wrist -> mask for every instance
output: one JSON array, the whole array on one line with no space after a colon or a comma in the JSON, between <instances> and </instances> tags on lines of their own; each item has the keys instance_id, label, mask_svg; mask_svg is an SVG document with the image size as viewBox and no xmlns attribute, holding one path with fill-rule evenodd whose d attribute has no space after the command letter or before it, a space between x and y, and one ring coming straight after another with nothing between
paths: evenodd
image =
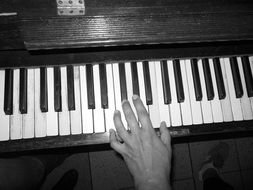
<instances>
[{"instance_id":1,"label":"wrist","mask_svg":"<svg viewBox=\"0 0 253 190\"><path fill-rule=\"evenodd\" d=\"M153 189L160 190L169 190L171 189L169 183L170 182L163 182L161 183L145 183L137 184L135 185L136 189L137 190L155 190Z\"/></svg>"},{"instance_id":2,"label":"wrist","mask_svg":"<svg viewBox=\"0 0 253 190\"><path fill-rule=\"evenodd\" d=\"M164 177L158 177L160 178L154 177L156 178L150 179L146 178L137 180L135 180L135 186L137 190L154 190L152 189L161 190L170 190L170 182L168 178Z\"/></svg>"}]
</instances>

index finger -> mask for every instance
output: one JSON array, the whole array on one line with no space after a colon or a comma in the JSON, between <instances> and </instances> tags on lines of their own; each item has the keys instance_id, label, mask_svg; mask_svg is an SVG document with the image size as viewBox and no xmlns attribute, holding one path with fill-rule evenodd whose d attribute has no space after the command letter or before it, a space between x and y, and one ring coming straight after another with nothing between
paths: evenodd
<instances>
[{"instance_id":1,"label":"index finger","mask_svg":"<svg viewBox=\"0 0 253 190\"><path fill-rule=\"evenodd\" d=\"M128 139L128 137L129 135L122 122L121 117L121 113L117 110L115 110L113 118L115 127L118 134L123 141L129 140Z\"/></svg>"},{"instance_id":2,"label":"index finger","mask_svg":"<svg viewBox=\"0 0 253 190\"><path fill-rule=\"evenodd\" d=\"M153 127L148 113L143 104L141 100L138 95L133 95L133 101L135 108L137 112L138 118L140 122L143 129L153 129Z\"/></svg>"},{"instance_id":3,"label":"index finger","mask_svg":"<svg viewBox=\"0 0 253 190\"><path fill-rule=\"evenodd\" d=\"M140 128L138 122L134 113L131 107L129 102L125 100L125 101L122 102L122 107L126 120L131 131L131 132L136 134L138 133Z\"/></svg>"}]
</instances>

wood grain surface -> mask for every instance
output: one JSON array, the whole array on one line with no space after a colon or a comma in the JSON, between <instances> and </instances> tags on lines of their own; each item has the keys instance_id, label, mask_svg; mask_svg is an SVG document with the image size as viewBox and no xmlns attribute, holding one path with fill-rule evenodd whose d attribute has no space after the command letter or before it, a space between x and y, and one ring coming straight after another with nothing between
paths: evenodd
<instances>
[{"instance_id":1,"label":"wood grain surface","mask_svg":"<svg viewBox=\"0 0 253 190\"><path fill-rule=\"evenodd\" d=\"M26 48L30 50L39 49L71 48L117 46L148 44L165 44L207 42L216 41L249 40L253 40L253 1L240 1L236 0L214 1L208 0L204 1L194 0L187 1L183 0L161 0L155 1L147 0L135 1L115 0L111 1L103 0L85 0L85 15L79 16L58 16L56 2L47 0L45 1L39 0L33 1L15 0L8 2L4 0L5 10L17 11L18 22L6 27L17 26L19 31L10 31L11 37L6 37L12 39L15 33L20 33L21 38L24 43ZM1 27L0 34L7 29L5 27ZM0 22L5 19L0 16ZM9 46L4 46L6 50ZM20 43L18 47L24 44ZM14 18L7 18L11 20Z\"/></svg>"}]
</instances>

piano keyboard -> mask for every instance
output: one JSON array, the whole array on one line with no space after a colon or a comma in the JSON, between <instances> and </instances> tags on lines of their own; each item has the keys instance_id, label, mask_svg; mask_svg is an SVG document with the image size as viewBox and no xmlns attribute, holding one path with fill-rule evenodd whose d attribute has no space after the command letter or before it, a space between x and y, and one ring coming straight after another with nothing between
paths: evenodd
<instances>
[{"instance_id":1,"label":"piano keyboard","mask_svg":"<svg viewBox=\"0 0 253 190\"><path fill-rule=\"evenodd\" d=\"M82 134L103 133L114 127L113 120L113 114L115 109L122 111L120 102L125 99L131 100L133 94L139 95L143 101L150 115L154 128L158 128L161 121L166 121L168 127L188 126L202 124L249 120L253 120L253 57L243 56L244 57L209 58L197 59L150 61L121 63L71 66L11 69L0 70L0 141L36 138L52 136L64 136Z\"/></svg>"}]
</instances>

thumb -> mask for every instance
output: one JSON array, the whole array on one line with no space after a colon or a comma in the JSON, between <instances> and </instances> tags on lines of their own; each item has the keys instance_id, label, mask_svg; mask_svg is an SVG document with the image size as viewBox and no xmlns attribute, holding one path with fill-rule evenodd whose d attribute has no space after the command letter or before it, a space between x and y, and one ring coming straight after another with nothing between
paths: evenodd
<instances>
[{"instance_id":1,"label":"thumb","mask_svg":"<svg viewBox=\"0 0 253 190\"><path fill-rule=\"evenodd\" d=\"M169 131L166 126L166 122L162 121L164 122L161 122L160 127L161 139L162 141L170 151L171 149L171 137Z\"/></svg>"},{"instance_id":2,"label":"thumb","mask_svg":"<svg viewBox=\"0 0 253 190\"><path fill-rule=\"evenodd\" d=\"M115 149L114 150L122 155L123 155L124 151L124 147L123 144L120 143L117 138L115 130L111 129L110 128L110 132L109 130L110 134L109 139L111 148Z\"/></svg>"}]
</instances>

